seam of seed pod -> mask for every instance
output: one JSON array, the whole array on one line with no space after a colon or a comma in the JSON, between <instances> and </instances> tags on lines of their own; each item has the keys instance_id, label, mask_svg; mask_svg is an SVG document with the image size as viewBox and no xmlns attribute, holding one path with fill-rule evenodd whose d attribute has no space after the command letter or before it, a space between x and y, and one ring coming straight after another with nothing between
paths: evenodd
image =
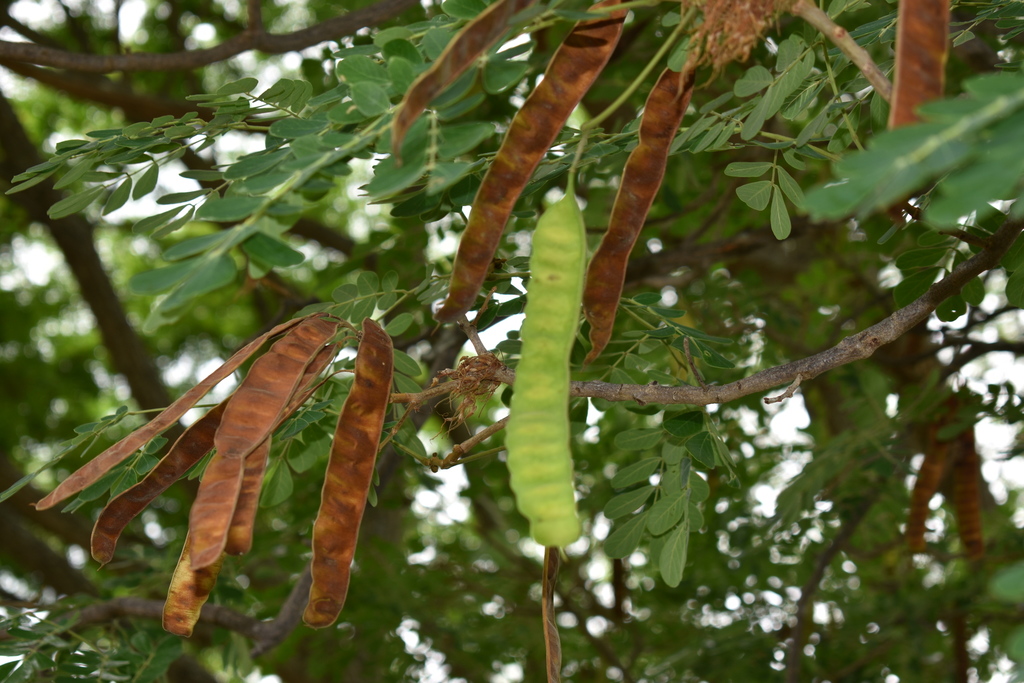
<instances>
[{"instance_id":1,"label":"seam of seed pod","mask_svg":"<svg viewBox=\"0 0 1024 683\"><path fill-rule=\"evenodd\" d=\"M488 169L472 204L473 208L460 242L453 267L447 299L434 317L440 322L451 322L470 309L482 285L514 206L537 166L549 149L571 114L608 62L619 40L626 11L618 10L601 19L578 22L552 57L543 78L514 117L500 148ZM621 0L603 0L593 8L615 6Z\"/></svg>"},{"instance_id":2,"label":"seam of seed pod","mask_svg":"<svg viewBox=\"0 0 1024 683\"><path fill-rule=\"evenodd\" d=\"M587 273L584 294L584 313L591 326L590 339L592 347L583 363L588 364L598 357L611 338L618 304L623 289L628 260L663 180L672 142L686 112L694 86L695 70L687 69L685 78L667 68L661 75L648 97L640 125L639 142L628 158L614 203L608 228L592 258Z\"/></svg>"},{"instance_id":3,"label":"seam of seed pod","mask_svg":"<svg viewBox=\"0 0 1024 683\"><path fill-rule=\"evenodd\" d=\"M534 4L537 0L500 0L489 6L479 15L463 27L451 40L431 66L412 83L395 114L392 125L392 152L396 160L400 160L401 145L408 130L433 99L471 66L474 61L496 41L507 29L514 15Z\"/></svg>"},{"instance_id":4,"label":"seam of seed pod","mask_svg":"<svg viewBox=\"0 0 1024 683\"><path fill-rule=\"evenodd\" d=\"M311 318L323 314L313 314L283 323L256 338L237 351L215 371L189 390L145 425L134 431L97 456L70 475L52 492L35 504L36 509L46 509L89 486L147 442L173 425L217 384L231 374L259 348L268 339L292 328Z\"/></svg>"},{"instance_id":5,"label":"seam of seed pod","mask_svg":"<svg viewBox=\"0 0 1024 683\"><path fill-rule=\"evenodd\" d=\"M340 413L325 474L320 507L313 527L311 568L312 580L308 603L303 616L304 623L315 628L327 627L334 622L344 605L361 522L364 513L387 408L393 376L393 348L391 338L377 323L368 318L363 321L362 337L357 351L353 384Z\"/></svg>"},{"instance_id":6,"label":"seam of seed pod","mask_svg":"<svg viewBox=\"0 0 1024 683\"><path fill-rule=\"evenodd\" d=\"M223 552L242 486L245 467L245 457L266 438L283 417L309 366L317 358L323 347L336 333L340 322L324 317L315 317L305 321L273 345L268 352L255 361L226 408L214 441L216 451L205 471L189 516L189 529L193 539L191 564L195 568L202 568L213 562Z\"/></svg>"},{"instance_id":7,"label":"seam of seed pod","mask_svg":"<svg viewBox=\"0 0 1024 683\"><path fill-rule=\"evenodd\" d=\"M184 637L190 637L200 615L203 606L207 601L221 570L224 558L223 554L214 562L203 568L194 568L190 563L191 538L187 533L179 559L172 576L162 613L162 626L167 632Z\"/></svg>"}]
</instances>

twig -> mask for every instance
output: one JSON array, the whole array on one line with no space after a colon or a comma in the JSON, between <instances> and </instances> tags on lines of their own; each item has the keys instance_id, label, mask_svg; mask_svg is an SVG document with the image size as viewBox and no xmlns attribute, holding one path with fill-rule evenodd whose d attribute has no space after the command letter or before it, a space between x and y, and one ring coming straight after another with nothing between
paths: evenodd
<instances>
[{"instance_id":1,"label":"twig","mask_svg":"<svg viewBox=\"0 0 1024 683\"><path fill-rule=\"evenodd\" d=\"M211 48L162 54L138 52L106 55L78 53L31 43L0 41L0 59L23 62L44 66L94 73L190 70L225 60L254 49L271 55L301 50L319 43L353 33L362 28L376 25L393 18L419 3L415 0L382 0L374 4L325 21L310 27L286 34L271 34L251 28Z\"/></svg>"},{"instance_id":2,"label":"twig","mask_svg":"<svg viewBox=\"0 0 1024 683\"><path fill-rule=\"evenodd\" d=\"M695 364L695 363L692 357L690 346L690 338L685 336L683 342L685 356L691 371L702 388L706 389L707 386Z\"/></svg>"},{"instance_id":3,"label":"twig","mask_svg":"<svg viewBox=\"0 0 1024 683\"><path fill-rule=\"evenodd\" d=\"M222 605L208 603L203 606L198 623L227 629L238 633L254 641L251 656L256 657L269 651L281 643L292 632L299 622L309 593L311 575L307 565L276 617L269 621L262 621ZM119 597L105 602L88 605L79 612L75 625L107 622L119 617L132 617L156 620L161 620L164 606L164 601L131 597Z\"/></svg>"},{"instance_id":4,"label":"twig","mask_svg":"<svg viewBox=\"0 0 1024 683\"><path fill-rule=\"evenodd\" d=\"M465 315L461 315L456 322L471 342L477 355L484 355L488 353L486 346L482 343L475 325L469 322Z\"/></svg>"},{"instance_id":5,"label":"twig","mask_svg":"<svg viewBox=\"0 0 1024 683\"><path fill-rule=\"evenodd\" d=\"M849 34L846 29L838 25L823 11L808 0L797 0L788 11L804 19L825 36L858 67L878 94L888 102L892 100L892 83L881 71L869 55Z\"/></svg>"},{"instance_id":6,"label":"twig","mask_svg":"<svg viewBox=\"0 0 1024 683\"><path fill-rule=\"evenodd\" d=\"M779 403L793 396L796 390L801 385L802 377L799 373L794 381L783 394L775 397L765 397L763 400L765 404Z\"/></svg>"},{"instance_id":7,"label":"twig","mask_svg":"<svg viewBox=\"0 0 1024 683\"><path fill-rule=\"evenodd\" d=\"M461 458L474 447L505 427L509 418L507 416L482 429L471 437L453 447L451 451L444 459L440 467L446 469L458 463Z\"/></svg>"}]
</instances>

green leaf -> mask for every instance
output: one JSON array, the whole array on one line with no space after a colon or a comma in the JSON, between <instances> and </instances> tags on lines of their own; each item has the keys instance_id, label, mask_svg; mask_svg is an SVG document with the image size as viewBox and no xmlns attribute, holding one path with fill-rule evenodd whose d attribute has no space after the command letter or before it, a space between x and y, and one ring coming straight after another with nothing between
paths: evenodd
<instances>
[{"instance_id":1,"label":"green leaf","mask_svg":"<svg viewBox=\"0 0 1024 683\"><path fill-rule=\"evenodd\" d=\"M90 155L70 168L54 185L54 189L62 189L71 185L79 180L84 175L92 169L94 158Z\"/></svg>"},{"instance_id":2,"label":"green leaf","mask_svg":"<svg viewBox=\"0 0 1024 683\"><path fill-rule=\"evenodd\" d=\"M292 495L294 486L291 470L284 461L278 460L271 467L273 471L269 474L261 496L260 508L268 508L276 506L282 503Z\"/></svg>"},{"instance_id":3,"label":"green leaf","mask_svg":"<svg viewBox=\"0 0 1024 683\"><path fill-rule=\"evenodd\" d=\"M204 220L216 222L232 222L242 220L249 217L266 201L260 197L253 197L235 196L224 198L212 198L203 204L196 213L196 220Z\"/></svg>"},{"instance_id":4,"label":"green leaf","mask_svg":"<svg viewBox=\"0 0 1024 683\"><path fill-rule=\"evenodd\" d=\"M422 156L410 159L404 159L402 166L397 166L397 162L394 156L389 156L379 163L374 169L374 178L362 188L370 198L377 200L392 196L416 182L422 175L426 165L426 159Z\"/></svg>"},{"instance_id":5,"label":"green leaf","mask_svg":"<svg viewBox=\"0 0 1024 683\"><path fill-rule=\"evenodd\" d=\"M231 95L252 92L258 85L258 79L251 77L247 77L224 84L216 92L217 95Z\"/></svg>"},{"instance_id":6,"label":"green leaf","mask_svg":"<svg viewBox=\"0 0 1024 683\"><path fill-rule=\"evenodd\" d=\"M327 128L328 124L327 119L316 120L287 118L276 121L272 124L269 130L270 134L281 138L288 139L298 138L308 135L314 135L321 132Z\"/></svg>"},{"instance_id":7,"label":"green leaf","mask_svg":"<svg viewBox=\"0 0 1024 683\"><path fill-rule=\"evenodd\" d=\"M704 430L704 412L699 410L694 410L679 414L665 420L662 425L665 430L670 434L676 437L683 438L688 438Z\"/></svg>"},{"instance_id":8,"label":"green leaf","mask_svg":"<svg viewBox=\"0 0 1024 683\"><path fill-rule=\"evenodd\" d=\"M772 195L773 184L769 181L759 181L739 186L736 190L737 196L752 209L759 211L763 210L767 207Z\"/></svg>"},{"instance_id":9,"label":"green leaf","mask_svg":"<svg viewBox=\"0 0 1024 683\"><path fill-rule=\"evenodd\" d=\"M163 258L168 261L175 261L202 253L209 250L215 246L223 243L230 237L229 233L222 231L216 232L187 239L168 248L163 253Z\"/></svg>"},{"instance_id":10,"label":"green leaf","mask_svg":"<svg viewBox=\"0 0 1024 683\"><path fill-rule=\"evenodd\" d=\"M956 320L967 312L967 304L961 295L954 295L939 304L936 310L936 314L939 320L945 322L951 322Z\"/></svg>"},{"instance_id":11,"label":"green leaf","mask_svg":"<svg viewBox=\"0 0 1024 683\"><path fill-rule=\"evenodd\" d=\"M777 187L775 187L772 194L772 200L770 216L770 220L773 233L777 239L782 240L786 239L791 233L791 223L788 211L781 190Z\"/></svg>"},{"instance_id":12,"label":"green leaf","mask_svg":"<svg viewBox=\"0 0 1024 683\"><path fill-rule=\"evenodd\" d=\"M386 324L385 330L390 336L394 337L403 334L411 325L415 319L411 313L407 312L402 312Z\"/></svg>"},{"instance_id":13,"label":"green leaf","mask_svg":"<svg viewBox=\"0 0 1024 683\"><path fill-rule=\"evenodd\" d=\"M138 221L133 227L133 232L140 234L145 234L153 232L168 223L181 212L181 207L176 207L160 213L146 217Z\"/></svg>"},{"instance_id":14,"label":"green leaf","mask_svg":"<svg viewBox=\"0 0 1024 683\"><path fill-rule=\"evenodd\" d=\"M612 497L605 505L603 511L604 515L610 519L614 519L622 517L635 511L643 505L654 494L655 486L647 485L636 489L618 494Z\"/></svg>"},{"instance_id":15,"label":"green leaf","mask_svg":"<svg viewBox=\"0 0 1024 683\"><path fill-rule=\"evenodd\" d=\"M270 236L264 233L257 233L242 243L242 249L252 257L271 267L286 268L301 264L305 259L304 255L279 239Z\"/></svg>"},{"instance_id":16,"label":"green leaf","mask_svg":"<svg viewBox=\"0 0 1024 683\"><path fill-rule=\"evenodd\" d=\"M785 168L779 166L777 169L777 177L779 186L788 199L798 208L802 210L804 203L804 194L800 186ZM791 163L795 167L797 166Z\"/></svg>"},{"instance_id":17,"label":"green leaf","mask_svg":"<svg viewBox=\"0 0 1024 683\"><path fill-rule=\"evenodd\" d=\"M679 585L682 579L687 558L689 534L689 523L683 523L671 533L663 546L659 560L659 567L663 580L668 586L673 588Z\"/></svg>"},{"instance_id":18,"label":"green leaf","mask_svg":"<svg viewBox=\"0 0 1024 683\"><path fill-rule=\"evenodd\" d=\"M102 215L106 215L122 207L126 202L130 196L132 185L132 179L128 175L111 194L105 204Z\"/></svg>"},{"instance_id":19,"label":"green leaf","mask_svg":"<svg viewBox=\"0 0 1024 683\"><path fill-rule=\"evenodd\" d=\"M988 592L995 599L1008 603L1024 603L1024 562L1018 562L1015 564L1001 569L993 576L988 585Z\"/></svg>"},{"instance_id":20,"label":"green leaf","mask_svg":"<svg viewBox=\"0 0 1024 683\"><path fill-rule=\"evenodd\" d=\"M906 270L933 265L937 263L949 253L949 248L945 246L940 247L932 247L921 249L913 249L902 254L895 260L895 265L902 270Z\"/></svg>"},{"instance_id":21,"label":"green leaf","mask_svg":"<svg viewBox=\"0 0 1024 683\"><path fill-rule=\"evenodd\" d=\"M459 19L469 20L473 19L488 7L482 0L446 0L442 3L441 8L444 13Z\"/></svg>"},{"instance_id":22,"label":"green leaf","mask_svg":"<svg viewBox=\"0 0 1024 683\"><path fill-rule=\"evenodd\" d=\"M159 197L156 203L160 205L169 205L185 203L209 193L210 191L205 189L193 190L193 191L173 193Z\"/></svg>"},{"instance_id":23,"label":"green leaf","mask_svg":"<svg viewBox=\"0 0 1024 683\"><path fill-rule=\"evenodd\" d=\"M654 457L641 460L616 472L611 481L611 486L616 489L624 489L639 483L647 482L661 464L662 459L658 457Z\"/></svg>"},{"instance_id":24,"label":"green leaf","mask_svg":"<svg viewBox=\"0 0 1024 683\"><path fill-rule=\"evenodd\" d=\"M137 200L153 191L156 187L159 175L159 168L155 163L150 165L138 180L132 193L132 198Z\"/></svg>"},{"instance_id":25,"label":"green leaf","mask_svg":"<svg viewBox=\"0 0 1024 683\"><path fill-rule=\"evenodd\" d=\"M492 59L485 64L483 71L483 82L484 90L490 94L499 94L513 87L522 80L529 68L529 63L525 61Z\"/></svg>"},{"instance_id":26,"label":"green leaf","mask_svg":"<svg viewBox=\"0 0 1024 683\"><path fill-rule=\"evenodd\" d=\"M395 371L410 377L418 377L422 372L420 365L405 352L398 350L394 350L394 361Z\"/></svg>"},{"instance_id":27,"label":"green leaf","mask_svg":"<svg viewBox=\"0 0 1024 683\"><path fill-rule=\"evenodd\" d=\"M620 432L614 437L614 444L616 448L627 451L639 451L649 449L655 446L662 440L663 436L661 429L655 428L644 428L640 429L633 429Z\"/></svg>"},{"instance_id":28,"label":"green leaf","mask_svg":"<svg viewBox=\"0 0 1024 683\"><path fill-rule=\"evenodd\" d=\"M164 312L170 312L187 304L192 300L229 284L233 281L237 273L237 268L234 261L226 254L215 255L207 254L196 258L199 263L194 272L187 278L163 300L159 303L159 309Z\"/></svg>"},{"instance_id":29,"label":"green leaf","mask_svg":"<svg viewBox=\"0 0 1024 683\"><path fill-rule=\"evenodd\" d=\"M700 502L706 500L710 494L710 488L707 482L698 474L691 469L688 480L688 485L691 492L690 500L694 502Z\"/></svg>"},{"instance_id":30,"label":"green leaf","mask_svg":"<svg viewBox=\"0 0 1024 683\"><path fill-rule=\"evenodd\" d=\"M961 295L968 305L979 306L982 302L985 296L985 287L980 277L976 277L966 283L961 291Z\"/></svg>"},{"instance_id":31,"label":"green leaf","mask_svg":"<svg viewBox=\"0 0 1024 683\"><path fill-rule=\"evenodd\" d=\"M139 273L131 278L128 285L131 292L138 295L152 295L167 290L185 279L197 267L198 259L191 259L182 262L156 269Z\"/></svg>"},{"instance_id":32,"label":"green leaf","mask_svg":"<svg viewBox=\"0 0 1024 683\"><path fill-rule=\"evenodd\" d=\"M679 495L661 497L649 508L647 527L650 533L655 536L661 535L676 526L682 518L688 506L687 496L680 491Z\"/></svg>"},{"instance_id":33,"label":"green leaf","mask_svg":"<svg viewBox=\"0 0 1024 683\"><path fill-rule=\"evenodd\" d=\"M54 204L48 209L47 213L50 218L56 220L69 216L85 209L97 199L102 193L104 189L102 186L96 186L79 193L73 194L60 200Z\"/></svg>"},{"instance_id":34,"label":"green leaf","mask_svg":"<svg viewBox=\"0 0 1024 683\"><path fill-rule=\"evenodd\" d=\"M351 84L351 93L352 99L359 111L366 116L377 116L387 112L390 107L390 100L385 89L379 84L363 81Z\"/></svg>"},{"instance_id":35,"label":"green leaf","mask_svg":"<svg viewBox=\"0 0 1024 683\"><path fill-rule=\"evenodd\" d=\"M1008 303L1019 308L1024 308L1024 269L1016 269L1007 280L1005 288L1005 293Z\"/></svg>"},{"instance_id":36,"label":"green leaf","mask_svg":"<svg viewBox=\"0 0 1024 683\"><path fill-rule=\"evenodd\" d=\"M725 175L733 177L758 177L770 171L773 166L771 162L732 162L724 170Z\"/></svg>"},{"instance_id":37,"label":"green leaf","mask_svg":"<svg viewBox=\"0 0 1024 683\"><path fill-rule=\"evenodd\" d=\"M935 281L942 268L928 268L907 277L894 288L893 293L895 302L898 307L904 307L925 293Z\"/></svg>"},{"instance_id":38,"label":"green leaf","mask_svg":"<svg viewBox=\"0 0 1024 683\"><path fill-rule=\"evenodd\" d=\"M1016 237L1016 239L1007 252L1001 260L1001 264L1007 271L1012 272L1019 270L1024 266L1024 233Z\"/></svg>"},{"instance_id":39,"label":"green leaf","mask_svg":"<svg viewBox=\"0 0 1024 683\"><path fill-rule=\"evenodd\" d=\"M735 82L733 91L736 96L741 97L745 97L756 93L771 85L775 79L768 69L759 65L755 65L748 69L746 73L739 79Z\"/></svg>"},{"instance_id":40,"label":"green leaf","mask_svg":"<svg viewBox=\"0 0 1024 683\"><path fill-rule=\"evenodd\" d=\"M710 469L715 468L715 450L712 435L708 432L704 431L688 439L685 445L693 457L701 464Z\"/></svg>"},{"instance_id":41,"label":"green leaf","mask_svg":"<svg viewBox=\"0 0 1024 683\"><path fill-rule=\"evenodd\" d=\"M646 519L647 513L643 512L630 518L623 523L617 525L604 542L604 551L609 558L622 559L628 557L635 551L639 544L646 526Z\"/></svg>"}]
</instances>

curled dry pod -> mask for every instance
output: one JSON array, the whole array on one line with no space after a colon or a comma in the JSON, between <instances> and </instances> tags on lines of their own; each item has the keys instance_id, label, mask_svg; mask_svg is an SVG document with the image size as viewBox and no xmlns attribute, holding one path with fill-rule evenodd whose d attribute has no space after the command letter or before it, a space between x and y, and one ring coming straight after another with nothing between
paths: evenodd
<instances>
[{"instance_id":1,"label":"curled dry pod","mask_svg":"<svg viewBox=\"0 0 1024 683\"><path fill-rule=\"evenodd\" d=\"M271 436L261 444L246 457L240 493L229 528L224 551L230 555L239 555L247 553L251 548L259 499L271 445ZM306 369L300 385L303 389L295 396L282 414L282 418L274 428L275 431L284 418L292 414L312 395L317 385L318 376L333 359L340 345L332 344L323 348Z\"/></svg>"},{"instance_id":2,"label":"curled dry pod","mask_svg":"<svg viewBox=\"0 0 1024 683\"><path fill-rule=\"evenodd\" d=\"M968 429L957 437L955 444L956 458L953 464L953 499L959 535L967 557L971 560L978 560L984 557L985 551L982 531L981 508L981 462L976 447L973 429Z\"/></svg>"},{"instance_id":3,"label":"curled dry pod","mask_svg":"<svg viewBox=\"0 0 1024 683\"><path fill-rule=\"evenodd\" d=\"M616 10L604 18L579 22L559 47L548 66L544 76L514 118L499 150L487 171L473 202L473 207L456 255L447 299L434 317L441 322L452 322L471 308L485 278L513 208L535 169L551 146L573 111L608 62L619 39L626 10ZM592 7L603 8L619 4L619 0L603 0Z\"/></svg>"},{"instance_id":4,"label":"curled dry pod","mask_svg":"<svg viewBox=\"0 0 1024 683\"><path fill-rule=\"evenodd\" d=\"M180 558L173 574L163 610L162 621L163 628L170 633L184 637L190 637L194 627L199 618L202 607L206 602L215 584L223 563L223 553L211 564L199 570L190 565L191 550L191 538L187 534Z\"/></svg>"},{"instance_id":5,"label":"curled dry pod","mask_svg":"<svg viewBox=\"0 0 1024 683\"><path fill-rule=\"evenodd\" d=\"M368 318L363 321L362 336L357 352L354 381L340 413L333 440L322 492L322 501L313 529L312 582L308 604L303 615L304 623L315 628L327 627L336 620L345 602L359 530L373 476L374 465L389 399L393 372L393 350L391 337L376 323Z\"/></svg>"},{"instance_id":6,"label":"curled dry pod","mask_svg":"<svg viewBox=\"0 0 1024 683\"><path fill-rule=\"evenodd\" d=\"M695 71L684 67L684 74L665 69L647 99L639 131L639 144L631 153L627 161L613 207L608 229L588 266L584 296L584 312L591 326L590 337L592 348L585 360L588 364L598 357L611 338L618 304L622 292L629 256L642 229L650 208L663 180L670 147L688 106L693 91Z\"/></svg>"},{"instance_id":7,"label":"curled dry pod","mask_svg":"<svg viewBox=\"0 0 1024 683\"><path fill-rule=\"evenodd\" d=\"M899 0L897 26L895 72L889 122L890 129L920 121L915 109L920 105L943 96L945 69L948 53L950 13L950 0Z\"/></svg>"},{"instance_id":8,"label":"curled dry pod","mask_svg":"<svg viewBox=\"0 0 1024 683\"><path fill-rule=\"evenodd\" d=\"M579 538L580 524L576 515L569 419L570 357L579 321L586 243L583 220L571 186L564 197L541 216L533 236L527 306L520 334L522 345L506 429L507 467L518 510L530 521L530 534L541 545L562 547Z\"/></svg>"},{"instance_id":9,"label":"curled dry pod","mask_svg":"<svg viewBox=\"0 0 1024 683\"><path fill-rule=\"evenodd\" d=\"M112 559L119 536L130 521L142 511L145 507L174 483L213 448L215 434L228 401L226 400L210 410L183 433L169 451L141 481L112 499L99 514L93 529L91 540L91 554L99 562L104 565Z\"/></svg>"},{"instance_id":10,"label":"curled dry pod","mask_svg":"<svg viewBox=\"0 0 1024 683\"><path fill-rule=\"evenodd\" d=\"M189 530L192 537L192 567L202 568L216 561L223 551L242 486L246 456L267 439L274 428L284 417L294 395L299 389L306 370L337 331L340 322L326 317L309 317L273 345L266 354L257 359L229 402L216 433L214 443L216 452L206 469L190 513Z\"/></svg>"},{"instance_id":11,"label":"curled dry pod","mask_svg":"<svg viewBox=\"0 0 1024 683\"><path fill-rule=\"evenodd\" d=\"M542 614L546 656L547 682L556 682L560 680L562 655L554 601L557 585L557 579L559 563L559 549L546 547L544 556L542 590Z\"/></svg>"},{"instance_id":12,"label":"curled dry pod","mask_svg":"<svg viewBox=\"0 0 1024 683\"><path fill-rule=\"evenodd\" d=\"M924 537L926 521L929 515L929 503L938 490L945 470L951 443L938 441L937 432L943 423L934 423L929 427L927 449L912 492L905 534L908 547L912 552L923 552L927 549Z\"/></svg>"},{"instance_id":13,"label":"curled dry pod","mask_svg":"<svg viewBox=\"0 0 1024 683\"><path fill-rule=\"evenodd\" d=\"M266 340L299 325L313 315L285 322L259 336L232 355L225 363L194 387L189 390L147 424L128 435L69 476L53 491L36 504L36 509L45 509L82 490L96 481L111 468L121 462L153 438L173 425L207 393L217 384L231 374L257 350Z\"/></svg>"},{"instance_id":14,"label":"curled dry pod","mask_svg":"<svg viewBox=\"0 0 1024 683\"><path fill-rule=\"evenodd\" d=\"M395 114L392 129L392 149L397 158L400 152L402 142L408 130L430 102L460 75L506 31L514 15L534 4L537 0L498 0L470 22L451 40L429 69L418 77L410 87Z\"/></svg>"},{"instance_id":15,"label":"curled dry pod","mask_svg":"<svg viewBox=\"0 0 1024 683\"><path fill-rule=\"evenodd\" d=\"M112 499L99 514L92 533L91 550L93 557L103 565L111 560L119 537L128 523L157 497L165 491L208 453L214 447L214 437L229 398L210 410L202 417L185 430L169 451L140 482ZM318 376L334 357L339 345L331 345L324 348L307 369L302 384L307 389L293 400L294 407L284 412L289 415L312 394ZM250 476L248 468L245 477ZM243 493L247 484L243 483Z\"/></svg>"}]
</instances>

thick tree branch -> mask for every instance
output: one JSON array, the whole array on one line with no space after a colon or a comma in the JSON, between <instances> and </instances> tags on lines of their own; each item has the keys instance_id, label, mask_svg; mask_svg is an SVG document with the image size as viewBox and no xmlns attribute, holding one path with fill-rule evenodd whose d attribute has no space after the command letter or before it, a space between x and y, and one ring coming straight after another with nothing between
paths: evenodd
<instances>
[{"instance_id":1,"label":"thick tree branch","mask_svg":"<svg viewBox=\"0 0 1024 683\"><path fill-rule=\"evenodd\" d=\"M30 43L0 41L0 59L92 73L187 70L194 69L225 60L251 50L274 54L298 51L325 41L351 34L362 28L376 25L396 17L406 10L419 4L416 0L381 0L374 4L325 21L313 26L286 34L269 34L254 26L214 47L205 49L163 54L137 53L110 55L83 54Z\"/></svg>"},{"instance_id":2,"label":"thick tree branch","mask_svg":"<svg viewBox=\"0 0 1024 683\"><path fill-rule=\"evenodd\" d=\"M892 83L881 71L864 48L855 41L844 28L834 23L828 15L809 0L797 0L789 10L793 14L802 18L823 34L858 67L878 94L888 102L892 95Z\"/></svg>"},{"instance_id":3,"label":"thick tree branch","mask_svg":"<svg viewBox=\"0 0 1024 683\"><path fill-rule=\"evenodd\" d=\"M723 385L708 385L703 387L679 386L615 384L598 381L576 381L571 384L571 396L598 398L616 402L633 401L643 405L649 403L703 405L727 403L749 395L766 392L781 385L807 381L837 367L871 357L879 347L891 343L928 318L940 303L959 292L965 284L978 275L996 266L1024 228L1024 221L1010 219L1006 221L988 241L988 245L977 254L959 265L947 276L930 287L925 294L880 322L826 350L797 361L767 369L745 378ZM434 399L439 392L453 390L455 386L440 385L419 394L397 394L392 397L393 402L418 403L429 397ZM494 371L492 379L508 384L514 383L515 373L503 365Z\"/></svg>"}]
</instances>

